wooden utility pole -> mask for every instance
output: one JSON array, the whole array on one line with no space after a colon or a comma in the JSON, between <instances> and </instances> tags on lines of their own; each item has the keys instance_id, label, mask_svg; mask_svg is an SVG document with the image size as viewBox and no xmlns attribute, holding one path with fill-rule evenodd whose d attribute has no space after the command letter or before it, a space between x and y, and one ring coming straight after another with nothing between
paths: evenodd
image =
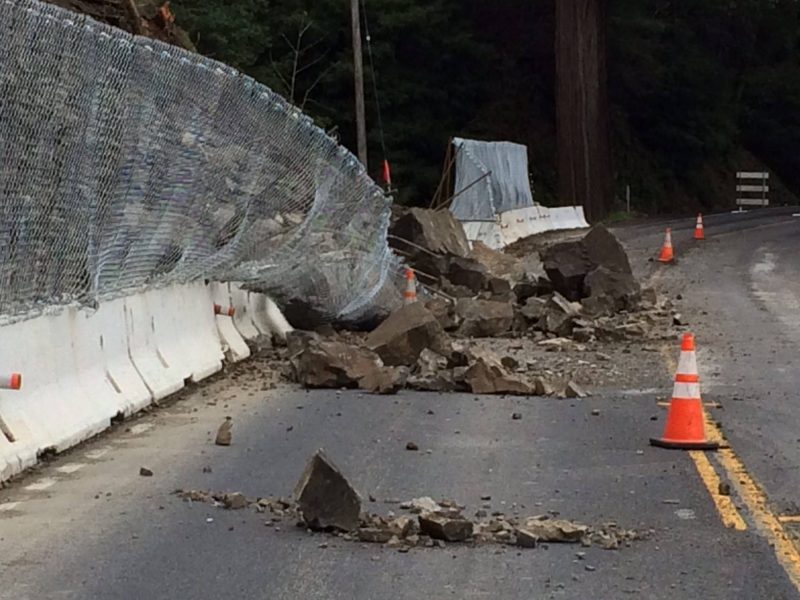
<instances>
[{"instance_id":1,"label":"wooden utility pole","mask_svg":"<svg viewBox=\"0 0 800 600\"><path fill-rule=\"evenodd\" d=\"M556 84L559 199L562 205L583 205L588 220L595 221L604 218L610 209L613 193L613 181L607 84L607 51L606 32L608 17L607 0L556 0L556 9Z\"/></svg>"},{"instance_id":2,"label":"wooden utility pole","mask_svg":"<svg viewBox=\"0 0 800 600\"><path fill-rule=\"evenodd\" d=\"M351 10L354 64L355 94L355 100L357 135L358 157L365 167L368 168L368 162L366 128L364 92L364 77L362 47L360 20L359 0L351 0Z\"/></svg>"}]
</instances>

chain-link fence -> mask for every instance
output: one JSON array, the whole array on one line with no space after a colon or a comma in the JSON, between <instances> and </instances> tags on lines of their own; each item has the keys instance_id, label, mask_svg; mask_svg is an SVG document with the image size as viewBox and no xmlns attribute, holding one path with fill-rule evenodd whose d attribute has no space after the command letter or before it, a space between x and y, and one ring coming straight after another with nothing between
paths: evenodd
<instances>
[{"instance_id":1,"label":"chain-link fence","mask_svg":"<svg viewBox=\"0 0 800 600\"><path fill-rule=\"evenodd\" d=\"M152 40L135 37L76 14L30 0L0 0L0 321L29 316L49 307L77 302L88 305L155 286L204 278L239 282L281 298L300 297L328 317L354 321L370 314L378 303L389 309L398 299L392 278L397 266L386 240L391 203L354 157L285 100L257 82L221 64Z\"/></svg>"}]
</instances>

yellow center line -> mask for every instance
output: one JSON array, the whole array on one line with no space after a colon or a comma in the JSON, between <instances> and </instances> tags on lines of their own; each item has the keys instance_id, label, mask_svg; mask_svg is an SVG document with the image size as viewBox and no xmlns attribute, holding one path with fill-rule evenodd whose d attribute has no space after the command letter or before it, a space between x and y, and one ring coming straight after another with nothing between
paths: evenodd
<instances>
[{"instance_id":1,"label":"yellow center line","mask_svg":"<svg viewBox=\"0 0 800 600\"><path fill-rule=\"evenodd\" d=\"M776 517L782 523L800 523L800 515L784 515Z\"/></svg>"},{"instance_id":2,"label":"yellow center line","mask_svg":"<svg viewBox=\"0 0 800 600\"><path fill-rule=\"evenodd\" d=\"M703 451L690 451L689 455L695 465L697 471L711 498L714 503L721 520L726 527L742 531L747 529L747 525L730 497L719 493L720 479L707 457ZM665 344L661 349L661 353L669 371L673 373L677 371L677 364L669 347ZM710 428L706 421L706 435L709 440L720 442L722 438L716 428Z\"/></svg>"},{"instance_id":3,"label":"yellow center line","mask_svg":"<svg viewBox=\"0 0 800 600\"><path fill-rule=\"evenodd\" d=\"M701 478L707 489L709 494L714 502L721 519L725 527L743 531L747 529L747 525L734 504L730 496L720 494L719 491L721 481L705 453L702 451L693 450L688 453L692 459Z\"/></svg>"},{"instance_id":4,"label":"yellow center line","mask_svg":"<svg viewBox=\"0 0 800 600\"><path fill-rule=\"evenodd\" d=\"M716 456L728 479L737 491L758 529L772 547L777 559L796 588L800 591L800 553L785 530L781 522L800 522L800 516L792 517L778 517L770 510L766 494L750 475L745 466L722 436L718 425L703 408L707 439L721 444ZM701 451L692 451L688 453L695 464L702 480L708 490L724 524L735 529L746 529L746 525L729 497L718 494L719 478L705 453ZM671 372L676 371L677 365L669 347L665 345L661 353Z\"/></svg>"}]
</instances>

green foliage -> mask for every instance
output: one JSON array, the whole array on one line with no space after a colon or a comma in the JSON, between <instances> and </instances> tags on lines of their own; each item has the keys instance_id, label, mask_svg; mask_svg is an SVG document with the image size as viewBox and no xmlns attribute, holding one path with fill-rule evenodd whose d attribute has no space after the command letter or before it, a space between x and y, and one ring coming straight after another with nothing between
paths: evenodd
<instances>
[{"instance_id":1,"label":"green foliage","mask_svg":"<svg viewBox=\"0 0 800 600\"><path fill-rule=\"evenodd\" d=\"M618 196L631 184L638 209L671 211L692 204L730 203L725 181L736 168L745 148L779 175L796 191L800 191L800 13L799 0L609 0L608 63ZM366 82L371 173L377 173L384 154L372 81L376 78L385 129L385 145L402 202L427 204L438 183L448 138L459 135L516 141L528 145L536 198L547 202L556 199L553 29L554 0L365 0L375 71L365 50ZM349 2L338 0L207 0L201 3L172 0L179 24L186 28L201 52L237 67L275 89L338 134L345 145L355 146Z\"/></svg>"}]
</instances>

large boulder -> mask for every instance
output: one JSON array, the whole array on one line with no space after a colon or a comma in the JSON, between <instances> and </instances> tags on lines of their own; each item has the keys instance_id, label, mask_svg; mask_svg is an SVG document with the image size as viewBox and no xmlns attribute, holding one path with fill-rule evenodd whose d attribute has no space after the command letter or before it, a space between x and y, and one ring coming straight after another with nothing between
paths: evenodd
<instances>
[{"instance_id":1,"label":"large boulder","mask_svg":"<svg viewBox=\"0 0 800 600\"><path fill-rule=\"evenodd\" d=\"M461 286L470 290L474 295L489 288L489 282L492 277L484 265L471 258L452 257L449 263L448 270L445 276L450 283L456 286Z\"/></svg>"},{"instance_id":2,"label":"large boulder","mask_svg":"<svg viewBox=\"0 0 800 600\"><path fill-rule=\"evenodd\" d=\"M411 208L390 226L390 244L406 255L410 254L415 255L420 247L433 254L465 257L469 255L470 251L469 243L460 222L447 210L438 211L419 208ZM413 246L404 242L411 242Z\"/></svg>"},{"instance_id":3,"label":"large boulder","mask_svg":"<svg viewBox=\"0 0 800 600\"><path fill-rule=\"evenodd\" d=\"M617 238L602 225L597 225L580 241L565 242L551 246L542 253L543 265L554 288L568 299L574 301L587 297L592 294L586 286L586 276L601 266L609 272L632 276L632 272L626 252Z\"/></svg>"},{"instance_id":4,"label":"large boulder","mask_svg":"<svg viewBox=\"0 0 800 600\"><path fill-rule=\"evenodd\" d=\"M512 305L506 302L498 302L489 300L473 299L460 299L456 306L456 314L463 320L459 330L460 334L469 337L493 337L508 332L511 328L514 318L514 313Z\"/></svg>"},{"instance_id":5,"label":"large boulder","mask_svg":"<svg viewBox=\"0 0 800 600\"><path fill-rule=\"evenodd\" d=\"M584 282L584 288L588 298L594 298L601 305L605 304L606 312L616 312L620 310L633 308L638 302L640 295L640 287L632 274L624 272L612 270L604 266L599 266L586 275ZM588 310L592 311L595 304L590 302Z\"/></svg>"},{"instance_id":6,"label":"large boulder","mask_svg":"<svg viewBox=\"0 0 800 600\"><path fill-rule=\"evenodd\" d=\"M319 450L309 461L295 489L294 495L297 502L297 506L309 528L317 530L338 530L348 532L358 528L361 505L361 498L341 472L325 454L323 450Z\"/></svg>"},{"instance_id":7,"label":"large boulder","mask_svg":"<svg viewBox=\"0 0 800 600\"><path fill-rule=\"evenodd\" d=\"M450 341L436 317L418 301L404 306L394 312L377 328L370 333L366 340L367 347L377 353L387 366L413 366L424 349L428 348L435 352L447 356L450 352Z\"/></svg>"},{"instance_id":8,"label":"large boulder","mask_svg":"<svg viewBox=\"0 0 800 600\"><path fill-rule=\"evenodd\" d=\"M594 266L603 266L614 272L633 274L626 251L617 238L603 225L595 225L582 240L589 260Z\"/></svg>"},{"instance_id":9,"label":"large boulder","mask_svg":"<svg viewBox=\"0 0 800 600\"><path fill-rule=\"evenodd\" d=\"M383 363L377 354L367 349L354 346L339 341L322 339L318 335L305 332L291 332L288 339L290 359L299 383L309 388L325 388L358 387L360 380L375 373L383 368Z\"/></svg>"},{"instance_id":10,"label":"large boulder","mask_svg":"<svg viewBox=\"0 0 800 600\"><path fill-rule=\"evenodd\" d=\"M290 359L297 381L307 388L356 388L375 393L388 394L397 392L404 386L408 375L408 369L402 368L386 367L379 356L370 350L335 340L322 339L318 334L296 331L290 333L287 340Z\"/></svg>"}]
</instances>

